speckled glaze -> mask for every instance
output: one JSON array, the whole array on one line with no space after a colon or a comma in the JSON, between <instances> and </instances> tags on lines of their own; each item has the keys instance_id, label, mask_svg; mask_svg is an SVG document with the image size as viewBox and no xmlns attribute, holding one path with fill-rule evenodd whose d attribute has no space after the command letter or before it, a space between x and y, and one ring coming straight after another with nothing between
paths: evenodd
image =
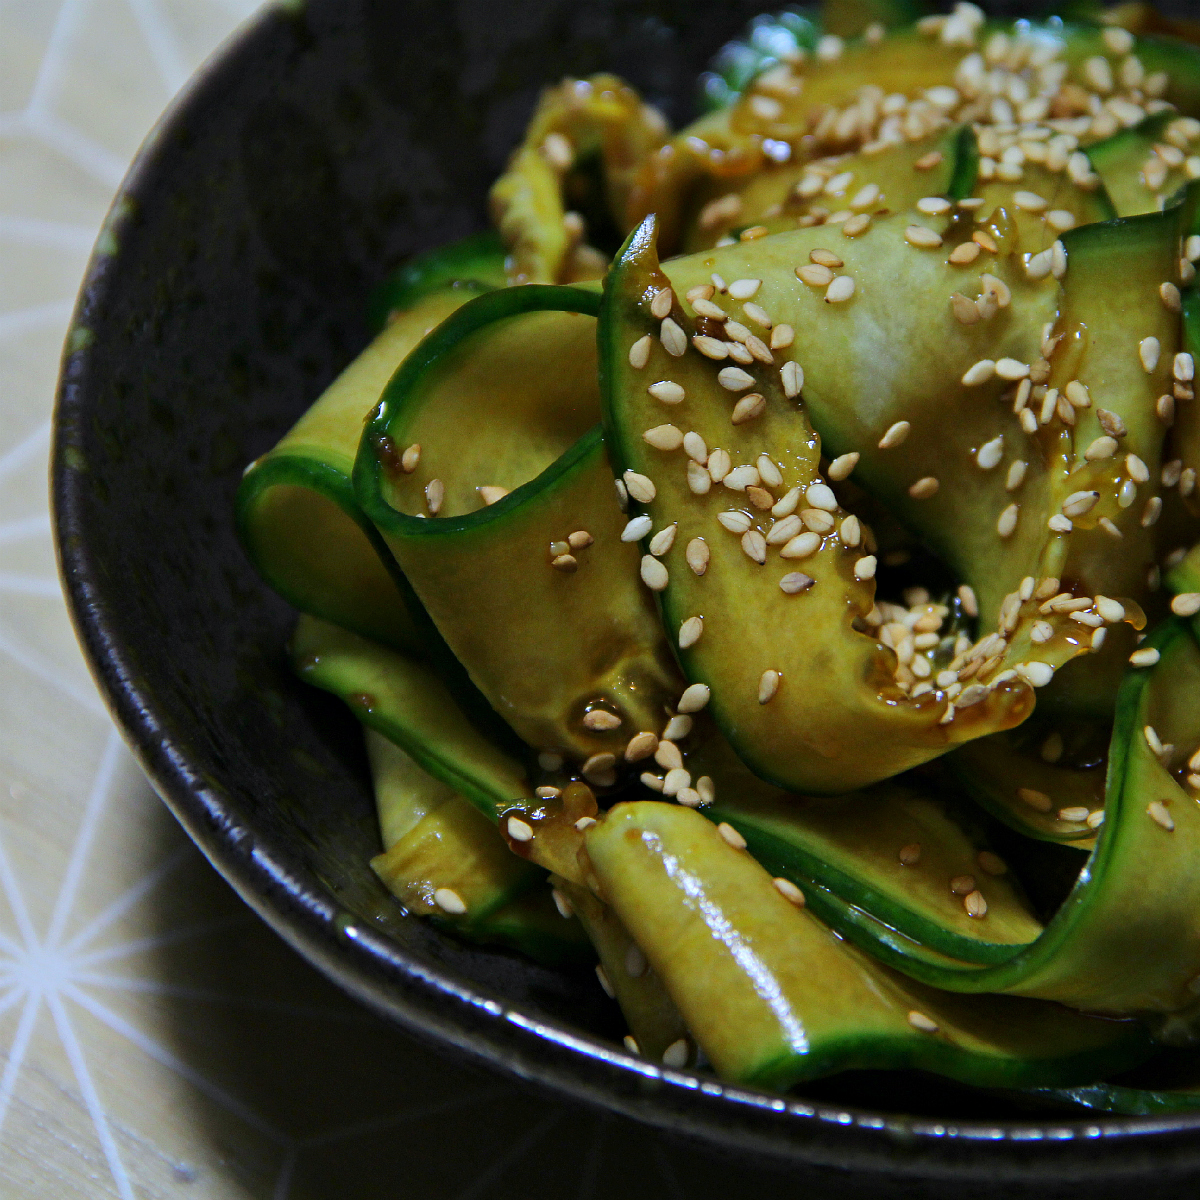
<instances>
[{"instance_id":1,"label":"speckled glaze","mask_svg":"<svg viewBox=\"0 0 1200 1200\"><path fill-rule=\"evenodd\" d=\"M475 230L484 223L486 190L520 133L540 87L566 74L616 69L679 122L689 114L696 70L761 5L755 0L703 5L694 0L512 0L502 7L471 0L432 5L388 0L316 0L271 8L202 75L151 136L120 194L91 264L66 349L56 423L53 487L62 570L81 640L116 716L162 796L212 862L268 923L345 988L419 1034L526 1079L649 1122L780 1170L780 1194L928 1196L1123 1196L1148 1185L1156 1197L1193 1195L1200 1176L1200 1118L1084 1120L1024 1116L1011 1102L913 1076L854 1075L806 1089L805 1098L779 1098L652 1066L617 1049L621 1020L588 971L555 972L446 938L399 910L366 866L377 837L365 760L356 726L337 702L294 681L282 654L292 614L256 577L233 537L232 500L244 464L269 447L366 342L366 294L405 255Z\"/></svg>"}]
</instances>

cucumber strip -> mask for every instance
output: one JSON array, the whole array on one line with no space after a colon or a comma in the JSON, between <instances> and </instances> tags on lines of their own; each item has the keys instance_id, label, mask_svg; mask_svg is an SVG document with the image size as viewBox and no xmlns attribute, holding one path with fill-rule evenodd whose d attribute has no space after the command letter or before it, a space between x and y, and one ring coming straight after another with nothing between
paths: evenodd
<instances>
[{"instance_id":1,"label":"cucumber strip","mask_svg":"<svg viewBox=\"0 0 1200 1200\"><path fill-rule=\"evenodd\" d=\"M1044 759L1041 749L1054 725L1039 721L1036 715L1020 729L971 742L945 757L941 762L964 793L1007 825L1028 837L1091 849L1096 835L1086 819L1104 808L1107 754L1090 756L1096 763L1083 769ZM1058 816L1067 811L1070 820ZM1077 819L1076 809L1084 811Z\"/></svg>"},{"instance_id":2,"label":"cucumber strip","mask_svg":"<svg viewBox=\"0 0 1200 1200\"><path fill-rule=\"evenodd\" d=\"M598 428L582 433L597 417L593 321L600 297L583 290L533 285L485 295L465 307L421 343L388 386L375 417L365 430L355 473L357 494L435 623L480 690L530 747L583 760L599 754L619 754L632 734L661 725L664 705L682 691L651 600L637 584L638 548L621 537L626 521L616 501L605 450ZM422 444L421 464L409 474L394 469L399 446ZM437 517L418 516L435 477L444 481L444 501ZM493 482L513 490L494 504L479 509L474 487ZM597 707L610 714L607 727L587 717ZM575 549L566 541L572 532L592 541Z\"/></svg>"},{"instance_id":3,"label":"cucumber strip","mask_svg":"<svg viewBox=\"0 0 1200 1200\"><path fill-rule=\"evenodd\" d=\"M564 919L557 907L548 886L543 886L518 898L495 912L488 918L485 930L478 936L469 931L464 935L471 939L517 951L544 965L580 967L595 961L595 952L580 922L572 917Z\"/></svg>"},{"instance_id":4,"label":"cucumber strip","mask_svg":"<svg viewBox=\"0 0 1200 1200\"><path fill-rule=\"evenodd\" d=\"M294 607L402 650L420 651L427 630L375 527L364 517L353 495L351 472L364 417L376 402L388 379L424 334L465 302L466 293L444 290L428 294L380 333L272 449L249 466L239 488L234 509L238 532L247 554L263 578Z\"/></svg>"},{"instance_id":5,"label":"cucumber strip","mask_svg":"<svg viewBox=\"0 0 1200 1200\"><path fill-rule=\"evenodd\" d=\"M665 1051L683 1040L690 1052L685 1060L673 1062L674 1066L683 1066L694 1057L682 1016L655 973L648 969L640 949L611 909L594 895L591 890L556 878L554 883L566 898L596 951L603 972L601 982L617 1001L626 1020L639 1053L653 1061L662 1061Z\"/></svg>"},{"instance_id":6,"label":"cucumber strip","mask_svg":"<svg viewBox=\"0 0 1200 1200\"><path fill-rule=\"evenodd\" d=\"M502 834L517 854L567 878L581 880L577 854L581 839L573 822L596 813L595 799L585 787L569 787L555 800L538 800L521 761L470 721L438 673L428 665L325 622L302 615L291 642L292 665L302 680L342 698L360 721L405 751L419 767L476 807L490 822L502 822ZM537 834L525 841L513 839L507 821L515 815Z\"/></svg>"},{"instance_id":7,"label":"cucumber strip","mask_svg":"<svg viewBox=\"0 0 1200 1200\"><path fill-rule=\"evenodd\" d=\"M750 855L733 848L713 825L688 809L652 802L618 804L587 836L587 852L605 895L679 1008L698 1043L723 1079L780 1089L817 1076L854 1068L920 1068L984 1086L1050 1080L1083 1082L1146 1057L1149 1037L1135 1022L1102 1021L1055 1006L1005 997L965 999L917 985L887 970L839 940L806 911L794 908Z\"/></svg>"},{"instance_id":8,"label":"cucumber strip","mask_svg":"<svg viewBox=\"0 0 1200 1200\"><path fill-rule=\"evenodd\" d=\"M923 356L935 353L939 337L911 339L899 363L880 376L876 366L898 347L880 334L904 307L895 303L893 279L923 259L903 241L903 227L881 222L854 244L861 263L881 281L872 307L845 314L797 292L790 264L805 261L820 231L797 231L658 265L652 218L628 242L606 285L601 319L601 375L607 442L618 470L631 471L652 481L653 493L641 506L658 529L676 526L674 542L660 560L665 568L658 593L665 624L673 637L693 616L703 619L703 636L679 652L685 675L711 689L710 711L739 756L754 773L790 792L835 793L869 784L936 757L957 743L1017 724L1030 714L1033 690L1010 672L997 686L968 693L959 710L943 692L909 698L892 650L864 630L873 606L869 531L860 533L837 504L818 471L821 444L801 408L785 394L785 372L752 359L743 369L712 361L682 339L697 327L674 296L671 320L678 330L680 356L672 356L659 339L659 319L650 311L651 296L705 282L714 265L725 280L761 280L755 299L777 321L791 319L796 345L786 353L825 372L830 406L835 395L846 412L860 400L866 412L880 404L879 391L898 377L917 375L911 386L919 392L926 380ZM667 418L701 439L714 467L719 446L737 473L720 475L720 488L679 450L658 450L646 439ZM815 542L800 561L781 557L788 543L773 546L763 539L777 536L765 510L789 495L799 513L790 518L799 537L803 521ZM730 423L735 397L726 386L761 399L757 416ZM1073 655L1083 647L1068 631L1036 655L1041 660L1053 654ZM679 385L686 398L667 407L651 392L659 380ZM687 562L687 547L703 544L711 564L699 577ZM778 685L768 702L758 699L763 676L771 670ZM650 344L643 366L630 363L631 347ZM809 507L800 495L818 498L822 507ZM820 304L818 321L808 315L808 305Z\"/></svg>"},{"instance_id":9,"label":"cucumber strip","mask_svg":"<svg viewBox=\"0 0 1200 1200\"><path fill-rule=\"evenodd\" d=\"M1114 209L1112 216L1125 217L1159 211L1162 198L1171 196L1188 180L1182 166L1170 166L1153 154L1155 144L1161 142L1167 129L1179 117L1175 111L1168 110L1149 116L1135 125L1090 146L1086 152L1094 170L1100 177ZM1161 164L1161 178L1155 176L1155 167L1148 172L1147 168L1153 161Z\"/></svg>"},{"instance_id":10,"label":"cucumber strip","mask_svg":"<svg viewBox=\"0 0 1200 1200\"><path fill-rule=\"evenodd\" d=\"M400 267L372 291L368 304L368 320L373 332L382 331L389 322L429 294L449 287L461 292L463 301L478 293L507 285L504 246L498 232L488 229L418 255Z\"/></svg>"}]
</instances>

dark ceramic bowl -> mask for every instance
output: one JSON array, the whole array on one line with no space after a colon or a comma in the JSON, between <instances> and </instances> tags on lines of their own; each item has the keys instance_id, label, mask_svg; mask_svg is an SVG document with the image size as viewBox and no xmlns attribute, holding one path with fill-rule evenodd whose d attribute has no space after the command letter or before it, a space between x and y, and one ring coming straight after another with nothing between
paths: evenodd
<instances>
[{"instance_id":1,"label":"dark ceramic bowl","mask_svg":"<svg viewBox=\"0 0 1200 1200\"><path fill-rule=\"evenodd\" d=\"M367 868L378 836L357 727L335 701L294 681L281 653L293 614L259 581L235 542L231 506L243 464L267 449L366 342L366 295L407 254L474 231L484 223L486 189L519 137L540 87L566 74L616 69L679 122L689 115L696 71L764 0L633 0L407 3L396 0L311 0L272 8L200 77L148 141L118 199L91 265L68 342L57 415L53 483L61 564L80 637L114 713L162 796L216 867L273 927L344 988L423 1036L570 1095L789 1169L797 1182L838 1168L837 1194L1015 1193L1121 1195L1153 1179L1156 1195L1184 1194L1200 1175L1200 1119L1044 1121L1003 1101L908 1076L848 1077L784 1099L653 1066L618 1049L619 1018L588 972L551 972L505 954L466 946L405 915Z\"/></svg>"}]
</instances>

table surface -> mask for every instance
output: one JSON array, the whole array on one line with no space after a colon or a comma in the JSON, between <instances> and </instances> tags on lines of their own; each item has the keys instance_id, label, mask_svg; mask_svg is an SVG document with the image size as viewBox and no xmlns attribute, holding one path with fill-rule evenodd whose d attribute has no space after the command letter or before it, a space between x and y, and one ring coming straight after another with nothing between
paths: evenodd
<instances>
[{"instance_id":1,"label":"table surface","mask_svg":"<svg viewBox=\"0 0 1200 1200\"><path fill-rule=\"evenodd\" d=\"M22 1200L185 1197L197 1200L406 1197L466 1200L514 1196L601 1200L609 1196L694 1197L767 1184L628 1122L580 1110L437 1057L344 996L277 939L217 877L154 795L115 731L80 656L60 594L51 540L46 477L51 412L60 348L95 233L133 152L172 94L255 6L254 0L0 0L0 1196Z\"/></svg>"}]
</instances>

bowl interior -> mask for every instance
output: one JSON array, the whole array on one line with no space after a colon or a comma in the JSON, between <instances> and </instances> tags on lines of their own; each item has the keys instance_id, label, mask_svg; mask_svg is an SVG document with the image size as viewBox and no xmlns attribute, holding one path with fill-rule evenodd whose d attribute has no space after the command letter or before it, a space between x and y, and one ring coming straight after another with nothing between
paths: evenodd
<instances>
[{"instance_id":1,"label":"bowl interior","mask_svg":"<svg viewBox=\"0 0 1200 1200\"><path fill-rule=\"evenodd\" d=\"M443 936L399 909L366 865L378 846L373 804L358 727L339 703L295 681L282 653L294 614L259 581L234 539L231 504L244 465L269 447L367 341L366 296L407 255L482 227L488 187L516 143L541 87L565 75L615 69L679 124L691 115L697 72L711 53L763 5L760 0L721 3L527 0L497 10L476 0L433 6L382 0L314 0L274 8L213 66L152 138L111 217L86 284L65 360L56 447L56 501L64 572L82 637L113 704L161 791L207 853L259 911L348 987L421 1029L538 1074L528 1042L539 1036L558 1058L587 1060L597 1087L637 1092L643 1078L571 1033L618 1038L624 1025L588 970L554 971ZM1025 1116L1008 1101L909 1078L848 1076L805 1093L830 1105L991 1121ZM428 999L441 989L450 1015L440 1025ZM500 1019L510 1005L526 1015L523 1028ZM775 1110L753 1103L752 1123Z\"/></svg>"}]
</instances>

